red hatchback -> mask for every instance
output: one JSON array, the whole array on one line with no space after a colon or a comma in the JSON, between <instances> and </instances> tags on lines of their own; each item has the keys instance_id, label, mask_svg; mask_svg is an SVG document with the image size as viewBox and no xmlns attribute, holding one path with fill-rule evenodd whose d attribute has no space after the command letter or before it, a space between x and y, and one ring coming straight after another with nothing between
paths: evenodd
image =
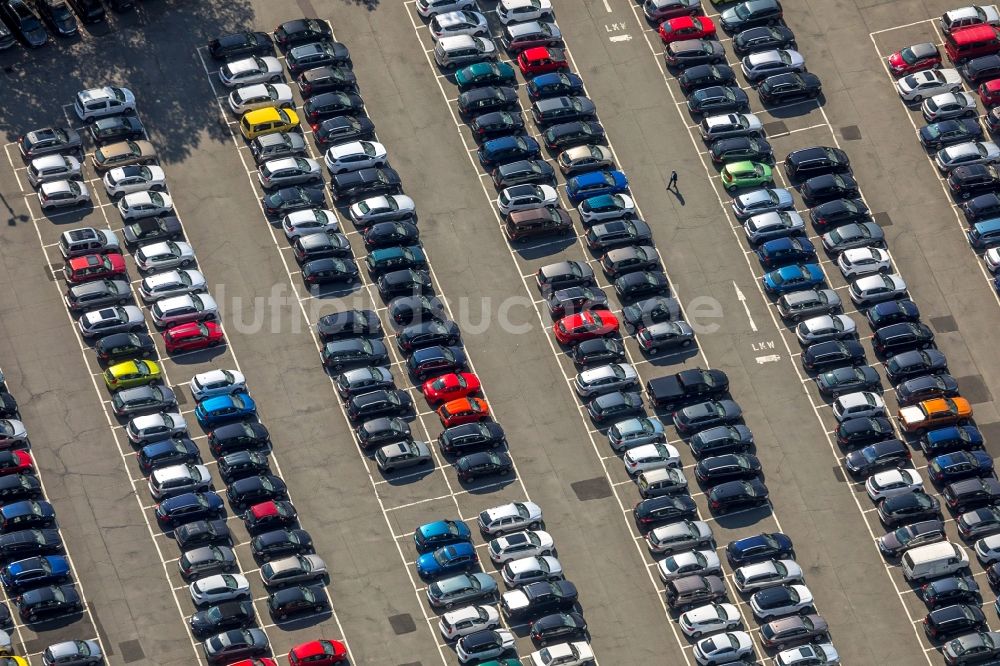
<instances>
[{"instance_id":1,"label":"red hatchback","mask_svg":"<svg viewBox=\"0 0 1000 666\"><path fill-rule=\"evenodd\" d=\"M277 666L277 663L273 658L257 658L238 661L231 664L230 666Z\"/></svg>"},{"instance_id":2,"label":"red hatchback","mask_svg":"<svg viewBox=\"0 0 1000 666\"><path fill-rule=\"evenodd\" d=\"M320 639L301 644L292 648L288 655L288 661L291 666L323 666L345 662L347 658L346 646L339 641L334 640Z\"/></svg>"},{"instance_id":3,"label":"red hatchback","mask_svg":"<svg viewBox=\"0 0 1000 666\"><path fill-rule=\"evenodd\" d=\"M33 467L33 463L31 455L26 451L18 449L0 452L0 476L18 473L29 472Z\"/></svg>"},{"instance_id":4,"label":"red hatchback","mask_svg":"<svg viewBox=\"0 0 1000 666\"><path fill-rule=\"evenodd\" d=\"M436 411L444 427L449 427L486 420L490 418L490 409L488 404L484 399L474 398L461 398L447 402Z\"/></svg>"},{"instance_id":5,"label":"red hatchback","mask_svg":"<svg viewBox=\"0 0 1000 666\"><path fill-rule=\"evenodd\" d=\"M533 76L550 72L564 70L569 68L566 54L564 50L559 48L537 47L525 50L518 56L517 61L521 72L526 76Z\"/></svg>"},{"instance_id":6,"label":"red hatchback","mask_svg":"<svg viewBox=\"0 0 1000 666\"><path fill-rule=\"evenodd\" d=\"M252 506L241 516L249 532L256 533L276 529L293 524L297 519L297 511L289 501L267 501Z\"/></svg>"},{"instance_id":7,"label":"red hatchback","mask_svg":"<svg viewBox=\"0 0 1000 666\"><path fill-rule=\"evenodd\" d=\"M989 106L1000 104L1000 79L992 79L982 84L978 87L977 91L984 105Z\"/></svg>"},{"instance_id":8,"label":"red hatchback","mask_svg":"<svg viewBox=\"0 0 1000 666\"><path fill-rule=\"evenodd\" d=\"M193 351L205 349L222 343L224 338L223 331L219 324L213 321L200 323L192 322L180 324L167 329L163 334L166 351L172 353L179 351Z\"/></svg>"},{"instance_id":9,"label":"red hatchback","mask_svg":"<svg viewBox=\"0 0 1000 666\"><path fill-rule=\"evenodd\" d=\"M122 276L126 275L126 265L122 254L90 254L69 259L66 263L64 269L64 274L67 281L76 284L101 279Z\"/></svg>"},{"instance_id":10,"label":"red hatchback","mask_svg":"<svg viewBox=\"0 0 1000 666\"><path fill-rule=\"evenodd\" d=\"M568 345L594 338L603 337L617 332L619 327L619 321L610 311L602 310L590 310L564 317L553 326L555 336L560 343Z\"/></svg>"},{"instance_id":11,"label":"red hatchback","mask_svg":"<svg viewBox=\"0 0 1000 666\"><path fill-rule=\"evenodd\" d=\"M899 77L919 71L940 67L943 61L937 46L931 43L922 43L903 48L889 56L887 60L888 67L894 76Z\"/></svg>"},{"instance_id":12,"label":"red hatchback","mask_svg":"<svg viewBox=\"0 0 1000 666\"><path fill-rule=\"evenodd\" d=\"M473 373L449 373L424 382L421 389L427 401L431 404L436 404L470 396L479 392L481 384L477 376Z\"/></svg>"},{"instance_id":13,"label":"red hatchback","mask_svg":"<svg viewBox=\"0 0 1000 666\"><path fill-rule=\"evenodd\" d=\"M712 20L705 16L685 16L667 20L660 25L658 31L663 43L669 43L682 40L707 38L712 40L716 35L716 28Z\"/></svg>"}]
</instances>

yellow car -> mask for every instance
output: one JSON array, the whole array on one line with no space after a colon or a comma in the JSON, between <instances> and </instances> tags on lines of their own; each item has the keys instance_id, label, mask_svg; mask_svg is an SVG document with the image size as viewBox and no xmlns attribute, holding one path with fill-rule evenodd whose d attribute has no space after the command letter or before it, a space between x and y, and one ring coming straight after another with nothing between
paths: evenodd
<instances>
[{"instance_id":1,"label":"yellow car","mask_svg":"<svg viewBox=\"0 0 1000 666\"><path fill-rule=\"evenodd\" d=\"M155 382L161 380L161 370L157 363L145 360L135 360L119 363L108 367L104 374L104 379L108 388L114 390L139 386Z\"/></svg>"},{"instance_id":2,"label":"yellow car","mask_svg":"<svg viewBox=\"0 0 1000 666\"><path fill-rule=\"evenodd\" d=\"M31 666L28 660L22 657L16 656L8 656L4 657L0 657L0 666Z\"/></svg>"},{"instance_id":3,"label":"yellow car","mask_svg":"<svg viewBox=\"0 0 1000 666\"><path fill-rule=\"evenodd\" d=\"M240 128L244 137L249 140L261 135L292 130L299 125L299 117L293 109L279 109L272 106L247 112L243 115L240 122Z\"/></svg>"}]
</instances>

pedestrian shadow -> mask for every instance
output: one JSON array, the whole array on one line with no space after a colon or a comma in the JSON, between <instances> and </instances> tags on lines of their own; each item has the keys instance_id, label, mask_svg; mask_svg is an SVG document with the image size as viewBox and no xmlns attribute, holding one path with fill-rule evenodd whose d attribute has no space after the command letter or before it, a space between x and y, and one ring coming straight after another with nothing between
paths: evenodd
<instances>
[{"instance_id":1,"label":"pedestrian shadow","mask_svg":"<svg viewBox=\"0 0 1000 666\"><path fill-rule=\"evenodd\" d=\"M680 193L678 189L674 188L667 188L667 191L674 195L678 201L681 206L685 206L685 200L684 196Z\"/></svg>"}]
</instances>

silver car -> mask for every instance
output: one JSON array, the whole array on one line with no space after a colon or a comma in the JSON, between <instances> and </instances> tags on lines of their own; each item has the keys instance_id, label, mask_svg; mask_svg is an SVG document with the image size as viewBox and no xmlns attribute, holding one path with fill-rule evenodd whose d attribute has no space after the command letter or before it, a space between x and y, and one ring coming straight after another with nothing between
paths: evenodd
<instances>
[{"instance_id":1,"label":"silver car","mask_svg":"<svg viewBox=\"0 0 1000 666\"><path fill-rule=\"evenodd\" d=\"M563 579L563 569L558 559L551 556L533 556L517 559L506 563L501 570L501 574L504 581L509 587L520 587L535 582Z\"/></svg>"},{"instance_id":2,"label":"silver car","mask_svg":"<svg viewBox=\"0 0 1000 666\"><path fill-rule=\"evenodd\" d=\"M132 443L138 445L186 434L188 430L188 426L182 414L175 412L169 413L161 412L153 414L137 416L128 421L125 427L127 436Z\"/></svg>"},{"instance_id":3,"label":"silver car","mask_svg":"<svg viewBox=\"0 0 1000 666\"><path fill-rule=\"evenodd\" d=\"M81 177L81 163L75 156L56 154L36 158L31 161L27 169L27 177L31 185L37 188L41 183L57 180L73 180Z\"/></svg>"},{"instance_id":4,"label":"silver car","mask_svg":"<svg viewBox=\"0 0 1000 666\"><path fill-rule=\"evenodd\" d=\"M387 161L387 151L384 145L378 142L370 141L354 141L346 143L335 145L327 149L324 155L324 161L331 174L341 174L368 168L383 167Z\"/></svg>"},{"instance_id":5,"label":"silver car","mask_svg":"<svg viewBox=\"0 0 1000 666\"><path fill-rule=\"evenodd\" d=\"M649 532L646 537L648 549L652 552L658 554L681 552L696 548L703 548L713 543L713 532L707 522L686 520L658 527Z\"/></svg>"},{"instance_id":6,"label":"silver car","mask_svg":"<svg viewBox=\"0 0 1000 666\"><path fill-rule=\"evenodd\" d=\"M296 211L288 214L282 220L282 228L288 240L293 241L299 237L317 233L336 233L340 231L340 226L336 214L331 210L314 208Z\"/></svg>"},{"instance_id":7,"label":"silver car","mask_svg":"<svg viewBox=\"0 0 1000 666\"><path fill-rule=\"evenodd\" d=\"M253 56L253 57L232 61L222 66L219 70L219 78L225 87L233 87L261 83L277 83L281 81L283 76L283 70L280 61L272 56Z\"/></svg>"},{"instance_id":8,"label":"silver car","mask_svg":"<svg viewBox=\"0 0 1000 666\"><path fill-rule=\"evenodd\" d=\"M109 197L113 198L122 195L150 190L162 190L166 188L165 173L161 167L153 165L133 165L122 167L117 167L109 170L103 177L103 183Z\"/></svg>"},{"instance_id":9,"label":"silver car","mask_svg":"<svg viewBox=\"0 0 1000 666\"><path fill-rule=\"evenodd\" d=\"M582 398L588 399L594 396L620 390L626 390L636 385L638 381L638 374L630 364L624 363L614 363L586 370L578 374L574 383L575 392Z\"/></svg>"},{"instance_id":10,"label":"silver car","mask_svg":"<svg viewBox=\"0 0 1000 666\"><path fill-rule=\"evenodd\" d=\"M745 233L749 242L756 245L771 240L805 233L805 223L797 211L773 211L750 217L743 224Z\"/></svg>"},{"instance_id":11,"label":"silver car","mask_svg":"<svg viewBox=\"0 0 1000 666\"><path fill-rule=\"evenodd\" d=\"M935 157L935 162L939 170L943 173L947 173L956 167L977 164L1000 164L1000 147L992 141L975 141L973 142L966 142L946 147L938 151Z\"/></svg>"},{"instance_id":12,"label":"silver car","mask_svg":"<svg viewBox=\"0 0 1000 666\"><path fill-rule=\"evenodd\" d=\"M42 209L58 208L78 205L82 203L91 203L90 190L85 183L73 180L58 180L42 183L37 195Z\"/></svg>"},{"instance_id":13,"label":"silver car","mask_svg":"<svg viewBox=\"0 0 1000 666\"><path fill-rule=\"evenodd\" d=\"M262 565L260 571L261 580L266 587L273 587L314 581L327 578L328 574L326 565L322 558L314 554L293 556L271 561Z\"/></svg>"},{"instance_id":14,"label":"silver car","mask_svg":"<svg viewBox=\"0 0 1000 666\"><path fill-rule=\"evenodd\" d=\"M962 77L956 69L946 68L947 69L924 70L904 77L895 83L897 92L904 101L911 101L918 102L935 95L959 91L962 86Z\"/></svg>"},{"instance_id":15,"label":"silver car","mask_svg":"<svg viewBox=\"0 0 1000 666\"><path fill-rule=\"evenodd\" d=\"M251 597L251 593L248 580L241 574L219 574L196 580L190 584L189 591L193 602L196 606L201 607L232 600L247 599Z\"/></svg>"},{"instance_id":16,"label":"silver car","mask_svg":"<svg viewBox=\"0 0 1000 666\"><path fill-rule=\"evenodd\" d=\"M433 458L427 443L418 441L404 441L383 446L375 453L375 459L380 471L387 472L403 468L433 463Z\"/></svg>"},{"instance_id":17,"label":"silver car","mask_svg":"<svg viewBox=\"0 0 1000 666\"><path fill-rule=\"evenodd\" d=\"M165 192L147 191L129 193L119 200L117 207L123 220L128 221L163 215L172 211L173 207L171 196Z\"/></svg>"},{"instance_id":18,"label":"silver car","mask_svg":"<svg viewBox=\"0 0 1000 666\"><path fill-rule=\"evenodd\" d=\"M82 640L76 639L53 644L48 646L42 654L42 659L44 666L94 666L103 663L103 655L100 645L97 640Z\"/></svg>"},{"instance_id":19,"label":"silver car","mask_svg":"<svg viewBox=\"0 0 1000 666\"><path fill-rule=\"evenodd\" d=\"M907 286L900 274L878 274L863 277L851 283L849 289L851 299L857 307L863 307L885 301L904 297L907 292Z\"/></svg>"},{"instance_id":20,"label":"silver car","mask_svg":"<svg viewBox=\"0 0 1000 666\"><path fill-rule=\"evenodd\" d=\"M608 437L611 447L617 452L622 452L642 445L654 443L666 443L665 429L663 424L657 417L637 417L615 423L608 431Z\"/></svg>"},{"instance_id":21,"label":"silver car","mask_svg":"<svg viewBox=\"0 0 1000 666\"><path fill-rule=\"evenodd\" d=\"M500 39L507 51L512 54L534 47L549 46L557 46L562 44L562 34L556 23L547 21L530 21L526 22L508 25L504 28Z\"/></svg>"},{"instance_id":22,"label":"silver car","mask_svg":"<svg viewBox=\"0 0 1000 666\"><path fill-rule=\"evenodd\" d=\"M794 560L786 559L782 560L771 560L743 566L735 570L733 577L734 584L740 592L747 592L790 583L801 583L803 579L803 572L801 568Z\"/></svg>"},{"instance_id":23,"label":"silver car","mask_svg":"<svg viewBox=\"0 0 1000 666\"><path fill-rule=\"evenodd\" d=\"M721 570L721 562L715 551L706 549L687 551L671 555L659 561L657 566L659 577L665 583L689 575L703 575L718 574Z\"/></svg>"},{"instance_id":24,"label":"silver car","mask_svg":"<svg viewBox=\"0 0 1000 666\"><path fill-rule=\"evenodd\" d=\"M262 83L241 87L231 92L228 98L228 106L234 114L239 116L248 111L269 107L291 108L294 104L291 88L286 84L280 83L276 84Z\"/></svg>"},{"instance_id":25,"label":"silver car","mask_svg":"<svg viewBox=\"0 0 1000 666\"><path fill-rule=\"evenodd\" d=\"M287 157L268 161L261 165L258 171L258 179L262 187L266 189L281 187L298 184L317 184L322 182L322 170L320 165L317 161L310 158L294 157Z\"/></svg>"},{"instance_id":26,"label":"silver car","mask_svg":"<svg viewBox=\"0 0 1000 666\"><path fill-rule=\"evenodd\" d=\"M801 345L805 345L832 340L839 340L856 336L857 332L856 324L849 316L841 314L823 315L810 318L800 322L796 327L796 336Z\"/></svg>"},{"instance_id":27,"label":"silver car","mask_svg":"<svg viewBox=\"0 0 1000 666\"><path fill-rule=\"evenodd\" d=\"M921 106L921 111L925 121L929 123L947 119L962 117L973 117L978 115L975 95L964 92L953 92L940 94L924 100Z\"/></svg>"},{"instance_id":28,"label":"silver car","mask_svg":"<svg viewBox=\"0 0 1000 666\"><path fill-rule=\"evenodd\" d=\"M142 298L145 302L150 303L166 298L185 294L206 292L207 288L207 282L201 271L184 269L164 272L144 278L140 284L139 291Z\"/></svg>"},{"instance_id":29,"label":"silver car","mask_svg":"<svg viewBox=\"0 0 1000 666\"><path fill-rule=\"evenodd\" d=\"M138 332L145 329L145 322L142 311L138 307L130 305L97 309L87 312L78 320L78 326L82 336L89 339L124 332Z\"/></svg>"},{"instance_id":30,"label":"silver car","mask_svg":"<svg viewBox=\"0 0 1000 666\"><path fill-rule=\"evenodd\" d=\"M135 251L134 256L139 273L150 273L155 271L186 267L195 264L195 256L192 246L188 243L177 241L164 241L141 246Z\"/></svg>"},{"instance_id":31,"label":"silver car","mask_svg":"<svg viewBox=\"0 0 1000 666\"><path fill-rule=\"evenodd\" d=\"M755 114L730 113L705 117L700 123L699 130L702 140L707 143L711 143L719 139L759 135L763 135L763 123Z\"/></svg>"},{"instance_id":32,"label":"silver car","mask_svg":"<svg viewBox=\"0 0 1000 666\"><path fill-rule=\"evenodd\" d=\"M476 11L461 10L437 14L429 23L432 39L436 41L443 37L460 35L489 36L489 27L486 16Z\"/></svg>"},{"instance_id":33,"label":"silver car","mask_svg":"<svg viewBox=\"0 0 1000 666\"><path fill-rule=\"evenodd\" d=\"M14 419L0 419L0 443L5 448L28 445L28 434L25 426L22 421Z\"/></svg>"},{"instance_id":34,"label":"silver car","mask_svg":"<svg viewBox=\"0 0 1000 666\"><path fill-rule=\"evenodd\" d=\"M153 304L150 310L154 324L161 327L192 321L203 321L216 318L218 314L218 305L212 296L206 293L199 294L186 294L160 300Z\"/></svg>"},{"instance_id":35,"label":"silver car","mask_svg":"<svg viewBox=\"0 0 1000 666\"><path fill-rule=\"evenodd\" d=\"M353 223L360 227L367 227L379 222L390 221L401 221L410 220L416 217L415 201L407 195L386 195L368 198L351 205L349 213Z\"/></svg>"},{"instance_id":36,"label":"silver car","mask_svg":"<svg viewBox=\"0 0 1000 666\"><path fill-rule=\"evenodd\" d=\"M556 160L563 175L568 176L586 172L604 169L613 169L615 163L613 154L608 146L590 145L577 146L566 150L559 154Z\"/></svg>"},{"instance_id":37,"label":"silver car","mask_svg":"<svg viewBox=\"0 0 1000 666\"><path fill-rule=\"evenodd\" d=\"M805 71L805 61L802 55L797 51L789 49L778 49L753 53L744 57L741 63L741 68L747 81L754 84L770 76L790 72L800 72Z\"/></svg>"}]
</instances>

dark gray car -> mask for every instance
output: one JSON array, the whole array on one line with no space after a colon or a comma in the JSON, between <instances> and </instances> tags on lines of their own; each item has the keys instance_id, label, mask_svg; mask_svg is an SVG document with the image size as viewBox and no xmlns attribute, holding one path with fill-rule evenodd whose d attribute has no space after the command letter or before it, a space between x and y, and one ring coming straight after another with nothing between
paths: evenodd
<instances>
[{"instance_id":1,"label":"dark gray car","mask_svg":"<svg viewBox=\"0 0 1000 666\"><path fill-rule=\"evenodd\" d=\"M126 305L132 301L132 294L129 282L122 280L103 279L70 287L65 297L65 301L69 309L74 312L79 312L109 305Z\"/></svg>"},{"instance_id":2,"label":"dark gray car","mask_svg":"<svg viewBox=\"0 0 1000 666\"><path fill-rule=\"evenodd\" d=\"M114 412L119 416L128 416L136 413L167 411L178 404L176 396L172 390L162 385L146 385L120 391L114 394L111 401Z\"/></svg>"},{"instance_id":3,"label":"dark gray car","mask_svg":"<svg viewBox=\"0 0 1000 666\"><path fill-rule=\"evenodd\" d=\"M102 663L103 655L99 643L95 640L69 640L48 646L42 654L42 658L44 666L90 666Z\"/></svg>"},{"instance_id":4,"label":"dark gray car","mask_svg":"<svg viewBox=\"0 0 1000 666\"><path fill-rule=\"evenodd\" d=\"M885 243L883 229L873 222L864 222L862 223L852 223L837 228L823 235L822 242L825 249L829 252L838 253L848 249L864 247L883 247Z\"/></svg>"},{"instance_id":5,"label":"dark gray car","mask_svg":"<svg viewBox=\"0 0 1000 666\"><path fill-rule=\"evenodd\" d=\"M184 552L178 560L178 566L182 577L187 581L211 575L238 571L239 567L234 551L230 547L213 545L200 547Z\"/></svg>"}]
</instances>

